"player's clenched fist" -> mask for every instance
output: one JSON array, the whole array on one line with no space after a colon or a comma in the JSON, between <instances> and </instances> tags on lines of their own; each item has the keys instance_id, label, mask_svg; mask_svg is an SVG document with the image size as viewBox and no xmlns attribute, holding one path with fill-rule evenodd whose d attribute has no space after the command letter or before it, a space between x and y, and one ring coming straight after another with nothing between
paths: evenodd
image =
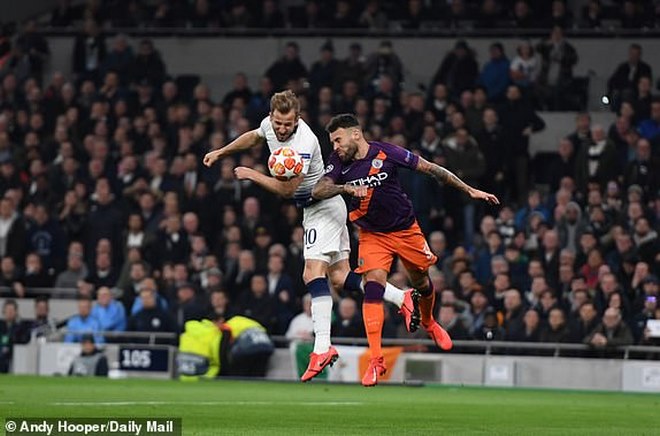
<instances>
[{"instance_id":1,"label":"player's clenched fist","mask_svg":"<svg viewBox=\"0 0 660 436\"><path fill-rule=\"evenodd\" d=\"M203 164L208 167L212 166L219 158L220 157L219 152L219 150L209 151L204 157L203 160Z\"/></svg>"}]
</instances>

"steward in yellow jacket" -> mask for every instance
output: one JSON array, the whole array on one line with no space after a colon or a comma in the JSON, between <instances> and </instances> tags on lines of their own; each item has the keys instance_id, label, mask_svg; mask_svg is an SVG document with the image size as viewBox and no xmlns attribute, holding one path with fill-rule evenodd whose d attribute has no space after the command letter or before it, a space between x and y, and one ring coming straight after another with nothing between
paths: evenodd
<instances>
[{"instance_id":1,"label":"steward in yellow jacket","mask_svg":"<svg viewBox=\"0 0 660 436\"><path fill-rule=\"evenodd\" d=\"M192 320L185 323L185 329L179 340L179 352L177 356L177 367L181 380L195 380L199 377L206 378L212 378L221 375L256 376L264 376L268 360L274 349L273 343L268 336L264 327L257 322L249 318L241 316L234 316L225 322L222 317L214 321L206 319L200 321Z\"/></svg>"}]
</instances>

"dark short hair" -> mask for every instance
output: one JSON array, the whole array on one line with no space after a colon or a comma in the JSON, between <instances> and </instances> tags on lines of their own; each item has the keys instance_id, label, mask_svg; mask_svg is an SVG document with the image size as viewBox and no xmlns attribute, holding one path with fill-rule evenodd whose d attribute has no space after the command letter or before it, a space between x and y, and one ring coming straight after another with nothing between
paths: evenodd
<instances>
[{"instance_id":1,"label":"dark short hair","mask_svg":"<svg viewBox=\"0 0 660 436\"><path fill-rule=\"evenodd\" d=\"M7 299L6 299L3 305L3 310L5 307L12 306L13 306L16 311L18 309L18 305L16 301L16 300L9 298Z\"/></svg>"},{"instance_id":2,"label":"dark short hair","mask_svg":"<svg viewBox=\"0 0 660 436\"><path fill-rule=\"evenodd\" d=\"M360 127L359 121L355 115L347 113L337 115L330 120L326 127L326 131L329 133L334 133L337 129L342 128Z\"/></svg>"}]
</instances>

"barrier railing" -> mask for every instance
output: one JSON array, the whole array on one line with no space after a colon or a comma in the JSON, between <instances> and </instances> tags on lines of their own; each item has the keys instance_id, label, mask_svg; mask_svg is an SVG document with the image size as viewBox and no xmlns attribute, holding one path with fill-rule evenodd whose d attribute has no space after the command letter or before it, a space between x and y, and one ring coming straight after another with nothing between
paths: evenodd
<instances>
[{"instance_id":1,"label":"barrier railing","mask_svg":"<svg viewBox=\"0 0 660 436\"><path fill-rule=\"evenodd\" d=\"M338 29L334 28L316 29L290 28L277 29L263 28L196 28L180 27L156 28L152 27L132 28L112 28L104 30L106 35L121 34L140 36L213 37L217 36L232 37L261 37L265 36L286 37L371 37L386 38L409 37L445 37L449 38L460 37L547 37L551 30L547 28L530 29L510 28L484 29L473 29L467 28L455 29L439 24L428 23L423 29L411 29L395 28L374 30L361 28ZM605 38L638 37L648 38L660 36L660 29L653 28L625 29L614 27L597 29L567 29L565 33L568 38ZM38 31L45 36L75 36L79 32L75 29L47 28Z\"/></svg>"},{"instance_id":2,"label":"barrier railing","mask_svg":"<svg viewBox=\"0 0 660 436\"><path fill-rule=\"evenodd\" d=\"M660 360L660 346L648 346L636 345L599 348L584 344L564 343L511 342L507 341L454 340L454 352L482 352L486 355L497 354L503 355L510 354L516 354L513 350L534 351L542 352L550 351L554 357L571 357L569 353L561 352L579 352L581 357L589 357L588 354L595 353L593 357L600 357L599 352L614 353L620 353L620 358L629 359L637 353L646 353L651 355L654 360ZM420 346L435 347L435 343L429 339L400 339L384 338L381 343L385 346ZM366 346L368 343L366 338L332 338L333 344ZM282 336L272 336L276 344L287 344L292 341ZM497 353L498 349L504 351Z\"/></svg>"},{"instance_id":3,"label":"barrier railing","mask_svg":"<svg viewBox=\"0 0 660 436\"><path fill-rule=\"evenodd\" d=\"M495 341L457 340L454 342L454 352L476 352L487 355L496 354L502 355L517 354L514 350L541 352L545 357L550 355L543 352L551 352L553 357L573 357L570 352L576 352L581 357L588 357L590 353L595 357L600 357L599 352L608 353L608 357L616 357L624 359L629 359L637 355L646 353L646 359L660 360L660 346L644 345L639 345L608 347L599 348L584 344ZM91 334L102 336L114 342L130 343L129 339L147 339L147 345L156 345L161 341L173 344L178 340L178 334L161 332L127 332L105 331L98 332L86 331L70 331L62 329L48 335L47 340L51 342L62 341L68 332L76 335ZM418 346L435 347L434 341L428 339L396 339L386 338L381 341L384 346L400 346L413 347ZM333 338L332 343L339 345L353 345L364 346L368 345L366 338ZM273 341L280 345L286 345L294 341L282 336L272 336Z\"/></svg>"},{"instance_id":4,"label":"barrier railing","mask_svg":"<svg viewBox=\"0 0 660 436\"><path fill-rule=\"evenodd\" d=\"M32 298L37 295L47 295L54 298L75 298L78 293L78 288L54 287L25 287L25 298ZM14 291L11 287L5 286L0 286L0 297L5 298L14 293Z\"/></svg>"},{"instance_id":5,"label":"barrier railing","mask_svg":"<svg viewBox=\"0 0 660 436\"><path fill-rule=\"evenodd\" d=\"M116 343L131 344L130 339L147 339L147 343L140 342L141 345L159 345L165 343L173 344L177 342L179 335L175 333L163 332L142 332L128 331L124 332L110 331L86 331L80 330L70 331L66 329L61 329L46 336L46 340L50 342L58 342L63 341L66 335L70 333L79 336L89 334L97 336L101 336ZM158 342L160 339L161 343Z\"/></svg>"}]
</instances>

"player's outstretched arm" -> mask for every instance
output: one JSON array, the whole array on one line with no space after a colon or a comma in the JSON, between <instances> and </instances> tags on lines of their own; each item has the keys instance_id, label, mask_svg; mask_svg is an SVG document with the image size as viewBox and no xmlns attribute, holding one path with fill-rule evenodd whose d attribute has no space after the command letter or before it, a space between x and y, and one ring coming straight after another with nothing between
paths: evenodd
<instances>
[{"instance_id":1,"label":"player's outstretched arm","mask_svg":"<svg viewBox=\"0 0 660 436\"><path fill-rule=\"evenodd\" d=\"M441 166L430 162L421 157L420 156L416 170L419 172L430 175L435 178L438 182L455 188L469 195L472 199L483 200L491 204L499 204L499 201L495 195L479 190L470 186L464 182L452 172Z\"/></svg>"},{"instance_id":2,"label":"player's outstretched arm","mask_svg":"<svg viewBox=\"0 0 660 436\"><path fill-rule=\"evenodd\" d=\"M317 200L327 199L337 195L346 194L356 197L361 198L365 197L367 194L367 186L341 185L336 185L334 181L330 177L324 176L314 186L312 193L312 197Z\"/></svg>"},{"instance_id":3,"label":"player's outstretched arm","mask_svg":"<svg viewBox=\"0 0 660 436\"><path fill-rule=\"evenodd\" d=\"M256 128L255 130L249 131L241 135L233 141L222 148L210 151L204 156L203 163L208 167L212 166L216 161L232 154L243 151L263 143L264 139L258 134Z\"/></svg>"},{"instance_id":4,"label":"player's outstretched arm","mask_svg":"<svg viewBox=\"0 0 660 436\"><path fill-rule=\"evenodd\" d=\"M254 182L263 188L275 194L285 198L292 198L295 192L305 176L300 175L289 180L283 181L259 172L251 168L239 166L234 169L234 172L237 179L242 180L246 179Z\"/></svg>"}]
</instances>

